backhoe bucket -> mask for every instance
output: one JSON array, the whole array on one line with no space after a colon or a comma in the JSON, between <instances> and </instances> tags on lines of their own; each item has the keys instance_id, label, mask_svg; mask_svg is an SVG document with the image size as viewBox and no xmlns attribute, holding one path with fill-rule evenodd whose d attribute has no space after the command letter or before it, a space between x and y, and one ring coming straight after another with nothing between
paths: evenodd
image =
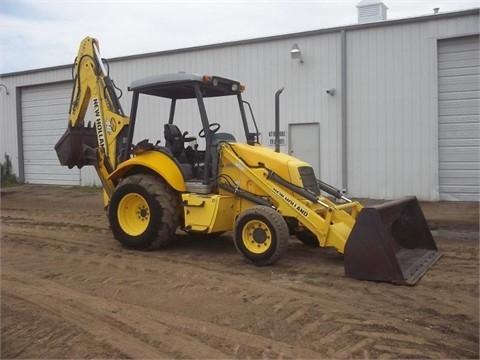
<instances>
[{"instance_id":1,"label":"backhoe bucket","mask_svg":"<svg viewBox=\"0 0 480 360\"><path fill-rule=\"evenodd\" d=\"M425 218L416 197L408 197L403 199L396 200L375 206L363 208L359 214L345 247L344 257L345 267L345 275L352 278L386 282L392 282L397 284L414 285L437 260L443 255L437 248Z\"/></svg>"},{"instance_id":2,"label":"backhoe bucket","mask_svg":"<svg viewBox=\"0 0 480 360\"><path fill-rule=\"evenodd\" d=\"M98 147L98 142L95 129L90 127L71 127L69 126L64 134L54 147L56 151L61 165L71 168L75 166L79 168L92 163L85 156L85 149L89 148L94 149Z\"/></svg>"}]
</instances>

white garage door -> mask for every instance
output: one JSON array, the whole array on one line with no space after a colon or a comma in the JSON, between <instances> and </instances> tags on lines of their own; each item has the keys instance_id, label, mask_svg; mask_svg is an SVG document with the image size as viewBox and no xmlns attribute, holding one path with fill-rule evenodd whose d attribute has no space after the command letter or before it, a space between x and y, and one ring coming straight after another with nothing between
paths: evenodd
<instances>
[{"instance_id":1,"label":"white garage door","mask_svg":"<svg viewBox=\"0 0 480 360\"><path fill-rule=\"evenodd\" d=\"M479 35L459 38L442 40L438 41L438 78L439 100L439 186L440 200L480 201L480 58Z\"/></svg>"},{"instance_id":2,"label":"white garage door","mask_svg":"<svg viewBox=\"0 0 480 360\"><path fill-rule=\"evenodd\" d=\"M68 123L68 114L72 88L72 82L29 87L22 89L22 121L23 143L24 179L26 183L39 184L70 185L80 185L99 186L101 183L93 166L85 166L81 170L77 168L69 169L60 165L55 151L54 146L66 130ZM85 118L85 122L93 122L92 111L88 109Z\"/></svg>"},{"instance_id":3,"label":"white garage door","mask_svg":"<svg viewBox=\"0 0 480 360\"><path fill-rule=\"evenodd\" d=\"M70 169L60 166L54 147L56 143L66 130L68 122L68 115L72 83L62 83L26 88L22 90L22 115L24 174L26 183L41 184L80 185L80 170L76 168Z\"/></svg>"}]
</instances>

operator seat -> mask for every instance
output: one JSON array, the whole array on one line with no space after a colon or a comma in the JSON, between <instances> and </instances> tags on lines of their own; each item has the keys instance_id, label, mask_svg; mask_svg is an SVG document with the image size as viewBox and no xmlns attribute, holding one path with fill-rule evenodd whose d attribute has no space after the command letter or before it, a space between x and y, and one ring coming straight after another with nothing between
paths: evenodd
<instances>
[{"instance_id":1,"label":"operator seat","mask_svg":"<svg viewBox=\"0 0 480 360\"><path fill-rule=\"evenodd\" d=\"M182 134L180 130L177 125L171 124L164 124L164 137L166 141L165 145L172 153L176 158L181 158L185 151L183 138Z\"/></svg>"},{"instance_id":2,"label":"operator seat","mask_svg":"<svg viewBox=\"0 0 480 360\"><path fill-rule=\"evenodd\" d=\"M184 176L185 180L191 179L193 175L192 172L192 165L188 161L187 156L187 152L184 146L184 139L183 135L180 130L176 125L172 124L164 124L164 137L166 141L165 147L170 150L174 157L178 162Z\"/></svg>"}]
</instances>

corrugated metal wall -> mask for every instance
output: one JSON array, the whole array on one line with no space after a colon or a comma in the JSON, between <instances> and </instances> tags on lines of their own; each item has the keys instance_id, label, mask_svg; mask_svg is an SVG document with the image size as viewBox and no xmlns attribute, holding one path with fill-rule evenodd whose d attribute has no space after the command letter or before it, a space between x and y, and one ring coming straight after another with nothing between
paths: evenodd
<instances>
[{"instance_id":1,"label":"corrugated metal wall","mask_svg":"<svg viewBox=\"0 0 480 360\"><path fill-rule=\"evenodd\" d=\"M438 105L436 58L437 50L436 43L438 38L463 34L478 33L478 15L459 18L432 19L428 21L362 29L355 31L347 32L347 57L348 181L348 192L353 196L390 199L410 194L429 200L438 200Z\"/></svg>"},{"instance_id":2,"label":"corrugated metal wall","mask_svg":"<svg viewBox=\"0 0 480 360\"><path fill-rule=\"evenodd\" d=\"M0 122L1 126L0 137L0 153L2 163L4 154L8 154L12 160L13 170L17 176L23 175L23 167L19 167L21 162L23 166L23 153L19 153L19 146L22 142L23 134L18 132L20 127L17 121L20 121L22 97L21 94L23 88L38 84L48 84L62 82L71 78L71 71L65 67L60 69L50 69L43 71L0 77L0 82L8 88L9 94L0 91L0 99L2 106L0 110ZM68 120L68 114L66 114L65 123L65 128Z\"/></svg>"},{"instance_id":3,"label":"corrugated metal wall","mask_svg":"<svg viewBox=\"0 0 480 360\"><path fill-rule=\"evenodd\" d=\"M336 32L317 36L272 41L261 43L243 44L222 48L206 49L193 52L167 55L160 57L148 57L111 62L111 73L118 87L126 89L132 80L155 74L181 71L199 73L208 73L240 80L247 87L243 95L244 99L251 102L264 143L268 143L268 132L274 130L274 95L279 88L285 87L281 100L281 130L288 131L288 123L320 122L322 138L321 172L326 175L325 181L340 185L341 181L340 148L340 68L340 34ZM155 136L163 139L163 124L168 117L168 110L165 106L159 116L154 99L143 100L149 105L141 109L135 137L137 141ZM209 101L207 105L207 111L215 112L215 117L223 123L225 131L232 132L239 140L244 139L243 128L239 120L235 123L225 123L225 119L229 119L229 110L225 103ZM181 129L197 135L201 125L195 104L190 110L178 115L183 121ZM302 51L303 64L291 59L290 51L295 41ZM330 88L336 88L338 96L332 98L325 91ZM130 101L130 95L128 92L122 102L127 108ZM281 147L281 151L288 152L288 138L287 143ZM190 121L184 121L188 117Z\"/></svg>"},{"instance_id":4,"label":"corrugated metal wall","mask_svg":"<svg viewBox=\"0 0 480 360\"><path fill-rule=\"evenodd\" d=\"M23 152L23 181L27 183L36 184L81 185L102 185L93 167L85 167L79 170L78 168L70 169L60 166L53 146L63 134L66 128L71 95L72 81L25 87L21 89L22 138ZM85 117L85 122L94 121L90 110Z\"/></svg>"},{"instance_id":5,"label":"corrugated metal wall","mask_svg":"<svg viewBox=\"0 0 480 360\"><path fill-rule=\"evenodd\" d=\"M287 132L289 123L320 123L321 171L323 180L335 186L342 187L342 97L346 94L342 88L341 49L341 29L346 32L347 92L347 191L350 196L377 198L394 198L412 193L425 200L438 200L438 115L436 49L437 38L478 33L479 19L478 10L459 14L433 16L405 21L393 21L284 36L266 39L118 59L111 60L110 73L115 82L124 92L121 102L127 114L130 110L131 95L126 89L133 80L159 73L183 71L214 74L237 79L247 86L243 97L252 103L264 143L268 143L268 132L274 129L274 94L279 87L286 87L281 99L281 129ZM71 76L71 69L64 67L2 77L1 82L11 90L8 96L0 92L2 123L0 151L11 156L18 174L17 128L16 117L17 95L23 86L69 80ZM141 109L135 140L149 138L153 141L164 138L162 125L166 120L167 109L157 112L153 98L140 103ZM191 109L185 109L181 116L192 119L182 124L182 129L194 135L201 129L198 115ZM210 109L223 121L231 116L226 104ZM232 123L224 126L239 139L244 139L240 124ZM293 43L297 43L302 53L303 64L289 56ZM82 184L94 183L90 175L82 175ZM335 96L326 95L326 89L336 89ZM280 150L287 152L289 138Z\"/></svg>"},{"instance_id":6,"label":"corrugated metal wall","mask_svg":"<svg viewBox=\"0 0 480 360\"><path fill-rule=\"evenodd\" d=\"M26 183L45 184L80 185L79 170L58 166L58 160L52 145L56 143L63 134L70 101L69 91L72 86L72 82L48 85L28 87L22 90L22 100L21 109L23 121L22 126L22 133L24 169L24 179Z\"/></svg>"},{"instance_id":7,"label":"corrugated metal wall","mask_svg":"<svg viewBox=\"0 0 480 360\"><path fill-rule=\"evenodd\" d=\"M4 161L4 155L7 154L11 158L13 167L13 172L25 182L25 176L24 151L19 152L19 144L22 144L25 133L20 133L17 131L23 127L19 124L22 113L22 93L36 86L46 86L47 90L50 86L56 87L60 83L71 80L71 71L70 67L62 67L23 73L0 77L0 82L6 86L9 92L8 96L5 92L0 92L0 122L1 126L0 137L0 162ZM78 182L82 185L99 185L100 182L94 169L83 167L81 171L73 170L79 177ZM63 132L66 128L68 123L68 113L65 113L64 128L59 131ZM64 96L69 98L71 94L71 90L69 88ZM38 120L46 127L45 117ZM54 143L44 145L53 149ZM58 165L58 168L60 173L65 171Z\"/></svg>"}]
</instances>

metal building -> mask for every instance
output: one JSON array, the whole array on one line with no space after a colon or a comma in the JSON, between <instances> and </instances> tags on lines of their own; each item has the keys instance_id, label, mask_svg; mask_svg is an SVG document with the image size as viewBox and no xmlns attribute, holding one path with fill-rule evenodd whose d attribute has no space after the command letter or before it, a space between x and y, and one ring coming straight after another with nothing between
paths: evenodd
<instances>
[{"instance_id":1,"label":"metal building","mask_svg":"<svg viewBox=\"0 0 480 360\"><path fill-rule=\"evenodd\" d=\"M424 200L480 201L480 102L479 9L474 9L398 20L390 20L242 41L110 59L110 74L117 86L123 90L122 104L125 112L129 112L130 95L127 88L133 80L155 74L180 71L214 74L239 80L247 87L243 97L252 104L264 144L270 144L274 134L274 93L285 86L281 99L281 151L290 153L311 163L320 179L347 191L348 196L384 199L390 199L413 194ZM11 157L15 172L23 182L41 184L100 184L92 168L70 169L59 166L53 146L66 129L72 83L69 65L0 75L0 93L1 115L0 152ZM136 140L147 138L154 142L163 138L162 114L155 113L153 105L146 104L136 128ZM224 105L211 109L219 117L228 118L228 110ZM190 134L199 132L198 118L185 125ZM239 139L243 137L239 124L229 124L231 132Z\"/></svg>"}]
</instances>

